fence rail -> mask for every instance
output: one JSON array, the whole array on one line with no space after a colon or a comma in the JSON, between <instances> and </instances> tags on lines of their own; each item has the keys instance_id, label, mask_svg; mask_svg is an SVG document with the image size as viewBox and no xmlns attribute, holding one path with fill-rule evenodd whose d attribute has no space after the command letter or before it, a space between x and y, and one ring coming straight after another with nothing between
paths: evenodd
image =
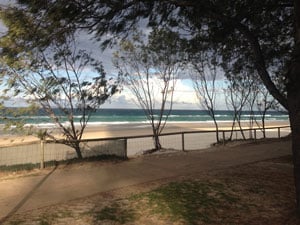
<instances>
[{"instance_id":1,"label":"fence rail","mask_svg":"<svg viewBox=\"0 0 300 225\"><path fill-rule=\"evenodd\" d=\"M9 167L19 165L22 169L22 165L26 165L30 164L34 166L43 168L51 162L61 161L76 158L76 152L70 147L65 145L63 140L54 142L55 141L49 141L31 143L27 145L22 145L6 147L0 147L0 170ZM113 137L107 138L87 139L81 140L81 144L82 154L84 158L101 156L102 155L112 155L125 158L133 156L142 151L153 149L153 135L134 135L136 136ZM162 133L160 136L161 145L165 148L181 151L205 149L217 141L215 137L216 131L214 130L199 130L197 131L189 131L166 133ZM245 129L233 129L234 137L231 139L242 139L240 132L249 132L248 138L255 140L264 137L262 132L261 128L249 128ZM282 126L278 127L268 127L264 129L265 131L266 137L279 138L290 133L290 126ZM226 140L232 131L231 129L227 129L218 131L221 138L221 143L225 144Z\"/></svg>"}]
</instances>

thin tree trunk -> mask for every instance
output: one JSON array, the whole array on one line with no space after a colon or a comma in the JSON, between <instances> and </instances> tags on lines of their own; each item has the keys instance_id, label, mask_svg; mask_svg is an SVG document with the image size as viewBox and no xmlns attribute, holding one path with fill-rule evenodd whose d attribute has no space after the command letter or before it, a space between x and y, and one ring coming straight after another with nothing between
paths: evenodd
<instances>
[{"instance_id":1,"label":"thin tree trunk","mask_svg":"<svg viewBox=\"0 0 300 225\"><path fill-rule=\"evenodd\" d=\"M266 136L265 123L265 111L264 114L262 117L262 129L263 137L265 140Z\"/></svg>"},{"instance_id":2,"label":"thin tree trunk","mask_svg":"<svg viewBox=\"0 0 300 225\"><path fill-rule=\"evenodd\" d=\"M239 126L240 132L242 136L243 140L247 140L246 139L242 126L241 121L241 117L240 112L237 119L237 121Z\"/></svg>"},{"instance_id":3,"label":"thin tree trunk","mask_svg":"<svg viewBox=\"0 0 300 225\"><path fill-rule=\"evenodd\" d=\"M157 150L157 151L161 149L161 143L160 145L159 135L157 134L155 135L154 136L154 137L155 150Z\"/></svg>"},{"instance_id":4,"label":"thin tree trunk","mask_svg":"<svg viewBox=\"0 0 300 225\"><path fill-rule=\"evenodd\" d=\"M230 135L229 138L230 142L232 139L234 130L236 122L234 117L234 121L232 122ZM224 139L223 141L225 141Z\"/></svg>"},{"instance_id":5,"label":"thin tree trunk","mask_svg":"<svg viewBox=\"0 0 300 225\"><path fill-rule=\"evenodd\" d=\"M214 117L214 121L216 132L216 140L218 144L220 142L219 137L219 131L218 124L215 118Z\"/></svg>"},{"instance_id":6,"label":"thin tree trunk","mask_svg":"<svg viewBox=\"0 0 300 225\"><path fill-rule=\"evenodd\" d=\"M159 134L159 128L158 128L153 125L152 126L153 133L154 145L154 151L157 151L161 149L162 148L160 143Z\"/></svg>"},{"instance_id":7,"label":"thin tree trunk","mask_svg":"<svg viewBox=\"0 0 300 225\"><path fill-rule=\"evenodd\" d=\"M74 145L74 148L76 152L77 156L78 159L82 159L83 157L81 151L80 144L81 143L77 141Z\"/></svg>"}]
</instances>

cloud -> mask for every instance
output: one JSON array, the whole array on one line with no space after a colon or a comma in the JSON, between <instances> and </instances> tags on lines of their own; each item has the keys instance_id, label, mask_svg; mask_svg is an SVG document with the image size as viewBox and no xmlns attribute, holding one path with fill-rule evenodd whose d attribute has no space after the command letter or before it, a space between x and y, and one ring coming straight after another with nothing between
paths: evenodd
<instances>
[{"instance_id":1,"label":"cloud","mask_svg":"<svg viewBox=\"0 0 300 225\"><path fill-rule=\"evenodd\" d=\"M175 88L174 96L173 101L173 108L176 109L199 109L199 102L192 86L192 85L191 81L187 80L177 80L177 82ZM124 87L123 91L120 93L115 94L103 107L108 108L139 108L139 106L136 102L136 98L129 89L128 87ZM157 97L156 101L160 103L160 94L156 94ZM154 93L160 93L160 91L156 85L156 90L154 90ZM154 81L155 84L158 81Z\"/></svg>"},{"instance_id":2,"label":"cloud","mask_svg":"<svg viewBox=\"0 0 300 225\"><path fill-rule=\"evenodd\" d=\"M135 103L133 99L134 99L134 97L130 92L130 91L126 89L120 93L118 93L113 96L107 101L106 102L103 106L103 108L139 108Z\"/></svg>"},{"instance_id":3,"label":"cloud","mask_svg":"<svg viewBox=\"0 0 300 225\"><path fill-rule=\"evenodd\" d=\"M186 79L178 79L176 83L174 95L174 108L180 108L195 109L199 109L199 101L197 97L193 88L192 83L190 80Z\"/></svg>"}]
</instances>

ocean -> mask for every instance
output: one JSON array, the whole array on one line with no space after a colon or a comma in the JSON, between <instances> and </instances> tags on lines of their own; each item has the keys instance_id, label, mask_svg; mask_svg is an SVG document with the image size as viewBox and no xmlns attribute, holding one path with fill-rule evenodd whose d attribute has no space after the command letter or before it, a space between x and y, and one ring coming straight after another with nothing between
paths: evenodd
<instances>
[{"instance_id":1,"label":"ocean","mask_svg":"<svg viewBox=\"0 0 300 225\"><path fill-rule=\"evenodd\" d=\"M100 109L91 116L89 123L89 125L114 124L139 123L148 123L148 122L144 114L143 110L139 109ZM212 122L212 120L205 110L172 110L170 117L169 115L168 123L184 123L207 122ZM25 115L18 118L24 120L26 124L43 126L44 127L49 127L53 126L52 121L43 113L39 111L38 115L33 116ZM270 111L266 113L265 121L288 121L288 116L285 112ZM223 110L217 110L216 113L216 117L218 122L228 122L232 121L233 115L233 111ZM250 112L243 112L242 120L246 121L249 120ZM257 120L261 120L261 116L259 112L255 112L255 117ZM75 118L79 119L80 117L78 114ZM66 119L62 117L62 121L66 121ZM4 122L0 120L0 124ZM155 113L158 114L157 110Z\"/></svg>"}]
</instances>

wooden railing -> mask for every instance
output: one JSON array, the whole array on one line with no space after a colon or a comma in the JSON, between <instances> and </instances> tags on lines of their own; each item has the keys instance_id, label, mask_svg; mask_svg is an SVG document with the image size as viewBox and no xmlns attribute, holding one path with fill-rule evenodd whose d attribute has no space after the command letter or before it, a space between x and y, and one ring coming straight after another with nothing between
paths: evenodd
<instances>
[{"instance_id":1,"label":"wooden railing","mask_svg":"<svg viewBox=\"0 0 300 225\"><path fill-rule=\"evenodd\" d=\"M226 141L226 139L225 134L229 132L239 132L243 131L244 132L248 131L251 132L253 131L253 139L257 141L257 131L263 131L272 130L276 129L277 131L278 138L282 137L281 133L281 129L288 128L291 126L287 125L285 126L279 126L265 127L264 129L260 127L249 128L241 129L232 129L234 130L228 129L219 129L218 132L222 134L222 138L221 141L224 145ZM81 142L102 141L125 140L124 146L127 153L127 141L131 139L148 138L154 138L154 135L149 134L147 135L136 135L132 136L112 137L105 138L89 139L85 139L81 140ZM216 133L216 130L199 130L195 131L187 131L175 132L163 133L158 136L164 136L181 135L181 142L182 150L185 151L185 135L190 134L195 134L212 133Z\"/></svg>"}]
</instances>

